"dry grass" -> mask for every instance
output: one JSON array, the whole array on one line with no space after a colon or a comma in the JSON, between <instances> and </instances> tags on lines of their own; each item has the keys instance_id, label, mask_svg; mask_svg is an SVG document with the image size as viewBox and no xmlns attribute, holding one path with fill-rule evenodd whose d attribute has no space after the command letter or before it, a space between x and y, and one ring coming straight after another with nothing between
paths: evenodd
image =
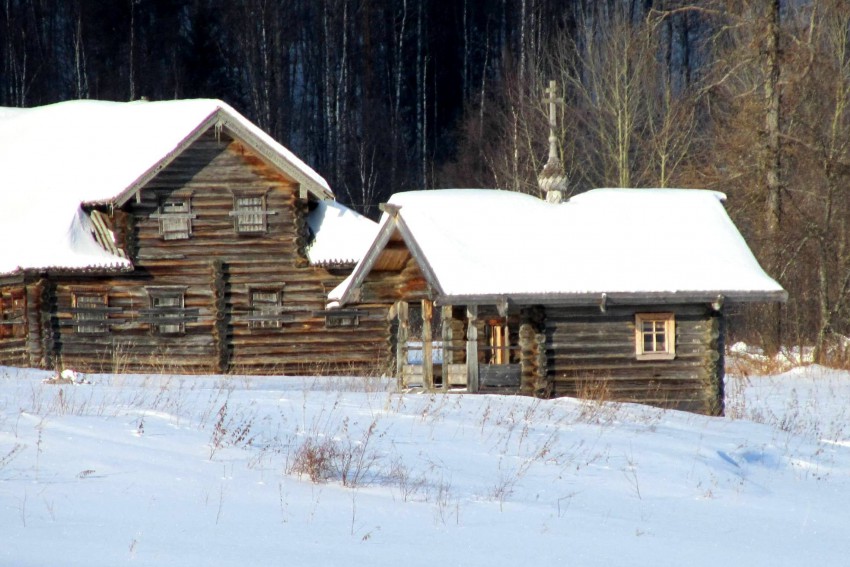
<instances>
[{"instance_id":1,"label":"dry grass","mask_svg":"<svg viewBox=\"0 0 850 567\"><path fill-rule=\"evenodd\" d=\"M577 396L581 401L581 408L579 420L588 423L607 423L613 420L620 406L613 400L609 376L589 374L576 379Z\"/></svg>"}]
</instances>

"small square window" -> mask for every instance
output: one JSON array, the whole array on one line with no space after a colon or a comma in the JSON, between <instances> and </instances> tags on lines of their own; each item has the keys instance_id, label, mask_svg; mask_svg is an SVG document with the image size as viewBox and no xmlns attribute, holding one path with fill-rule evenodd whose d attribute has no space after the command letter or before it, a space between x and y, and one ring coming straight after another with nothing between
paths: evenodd
<instances>
[{"instance_id":1,"label":"small square window","mask_svg":"<svg viewBox=\"0 0 850 567\"><path fill-rule=\"evenodd\" d=\"M670 360L675 358L675 318L673 313L643 313L635 315L635 336L636 354L638 360Z\"/></svg>"},{"instance_id":2,"label":"small square window","mask_svg":"<svg viewBox=\"0 0 850 567\"><path fill-rule=\"evenodd\" d=\"M73 293L73 315L75 324L76 332L82 334L103 334L109 331L107 322L108 314L108 299L106 294L92 293Z\"/></svg>"},{"instance_id":3,"label":"small square window","mask_svg":"<svg viewBox=\"0 0 850 567\"><path fill-rule=\"evenodd\" d=\"M360 320L360 311L350 310L343 311L331 313L325 313L325 322L326 328L351 327L355 327L359 326Z\"/></svg>"},{"instance_id":4,"label":"small square window","mask_svg":"<svg viewBox=\"0 0 850 567\"><path fill-rule=\"evenodd\" d=\"M185 294L183 290L148 289L151 310L152 330L159 334L183 334L185 330Z\"/></svg>"},{"instance_id":5,"label":"small square window","mask_svg":"<svg viewBox=\"0 0 850 567\"><path fill-rule=\"evenodd\" d=\"M192 220L197 217L191 211L191 206L190 202L187 198L186 200L171 200L163 202L158 209L151 217L159 221L159 228L160 236L165 240L171 240L188 239L192 233Z\"/></svg>"},{"instance_id":6,"label":"small square window","mask_svg":"<svg viewBox=\"0 0 850 567\"><path fill-rule=\"evenodd\" d=\"M283 309L282 302L282 291L278 289L250 289L250 300L251 316L249 320L249 328L256 329L281 328L283 320L282 313Z\"/></svg>"},{"instance_id":7,"label":"small square window","mask_svg":"<svg viewBox=\"0 0 850 567\"><path fill-rule=\"evenodd\" d=\"M268 231L268 216L276 213L267 209L265 195L238 195L234 197L233 210L230 214L234 217L235 229L238 234L262 234Z\"/></svg>"}]
</instances>

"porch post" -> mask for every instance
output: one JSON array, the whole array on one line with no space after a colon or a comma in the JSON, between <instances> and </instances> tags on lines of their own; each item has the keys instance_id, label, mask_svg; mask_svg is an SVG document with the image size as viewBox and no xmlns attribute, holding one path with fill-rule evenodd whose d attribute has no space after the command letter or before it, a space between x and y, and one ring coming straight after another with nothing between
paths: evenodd
<instances>
[{"instance_id":1,"label":"porch post","mask_svg":"<svg viewBox=\"0 0 850 567\"><path fill-rule=\"evenodd\" d=\"M477 392L479 388L478 346L478 335L477 328L475 324L478 313L478 309L477 305L467 306L467 345L466 352L468 377L467 378L467 388L468 392Z\"/></svg>"},{"instance_id":2,"label":"porch post","mask_svg":"<svg viewBox=\"0 0 850 567\"><path fill-rule=\"evenodd\" d=\"M396 371L399 390L404 389L404 371L407 361L408 349L407 345L409 338L408 303L404 301L398 301L397 306L398 328L397 332L396 353Z\"/></svg>"},{"instance_id":3,"label":"porch post","mask_svg":"<svg viewBox=\"0 0 850 567\"><path fill-rule=\"evenodd\" d=\"M433 390L434 385L433 378L433 368L432 353L433 349L432 340L432 326L433 304L430 300L424 299L421 301L422 309L422 349L423 363L422 367L423 383L423 388L427 390Z\"/></svg>"},{"instance_id":4,"label":"porch post","mask_svg":"<svg viewBox=\"0 0 850 567\"><path fill-rule=\"evenodd\" d=\"M442 387L443 391L448 391L449 387L449 382L450 366L453 362L453 341L451 324L452 324L452 306L441 306L441 329L442 351Z\"/></svg>"}]
</instances>

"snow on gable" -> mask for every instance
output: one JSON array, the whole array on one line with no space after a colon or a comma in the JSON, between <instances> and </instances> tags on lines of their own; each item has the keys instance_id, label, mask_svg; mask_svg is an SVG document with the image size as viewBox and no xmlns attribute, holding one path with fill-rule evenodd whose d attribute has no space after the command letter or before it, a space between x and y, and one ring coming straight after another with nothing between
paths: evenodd
<instances>
[{"instance_id":1,"label":"snow on gable","mask_svg":"<svg viewBox=\"0 0 850 567\"><path fill-rule=\"evenodd\" d=\"M221 124L247 137L265 157L287 169L322 198L333 198L325 180L285 148L222 101L199 99L174 101L126 103L80 100L27 109L0 108L0 189L3 205L0 209L0 242L15 242L16 246L4 246L0 259L0 273L14 272L21 268L128 266L126 259L96 249L96 241L82 219L82 203L113 203L120 197L126 198L149 176L194 136L214 124Z\"/></svg>"},{"instance_id":2,"label":"snow on gable","mask_svg":"<svg viewBox=\"0 0 850 567\"><path fill-rule=\"evenodd\" d=\"M761 268L722 206L723 195L712 191L672 189L598 189L577 196L562 204L552 204L528 195L496 190L437 190L396 194L389 203L400 208L396 219L385 215L381 226L394 222L404 227L409 246L416 246L428 263L436 281L430 282L437 292L445 296L463 297L576 296L602 294L703 294L722 293L741 300L753 295L781 298L785 292ZM346 299L349 288L343 285L333 291L330 300Z\"/></svg>"},{"instance_id":3,"label":"snow on gable","mask_svg":"<svg viewBox=\"0 0 850 567\"><path fill-rule=\"evenodd\" d=\"M377 230L377 223L334 201L320 201L316 209L308 215L307 224L315 237L306 250L311 264L317 265L344 264L354 264L360 260L372 241Z\"/></svg>"}]
</instances>

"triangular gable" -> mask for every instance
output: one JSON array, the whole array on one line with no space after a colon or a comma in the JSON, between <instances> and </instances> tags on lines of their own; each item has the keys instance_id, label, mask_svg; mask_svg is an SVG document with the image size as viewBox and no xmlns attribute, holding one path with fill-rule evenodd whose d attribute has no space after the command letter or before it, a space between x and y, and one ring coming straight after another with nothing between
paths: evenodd
<instances>
[{"instance_id":1,"label":"triangular gable","mask_svg":"<svg viewBox=\"0 0 850 567\"><path fill-rule=\"evenodd\" d=\"M393 242L402 242L416 263L423 275L428 285L436 295L444 295L442 287L421 247L408 227L398 213L399 208L388 205L384 205L385 212L376 236L363 258L357 265L351 275L329 294L329 303L342 305L358 300L359 289L371 271L377 267L388 246ZM404 262L399 265L400 271Z\"/></svg>"},{"instance_id":2,"label":"triangular gable","mask_svg":"<svg viewBox=\"0 0 850 567\"><path fill-rule=\"evenodd\" d=\"M335 198L325 181L293 154L229 107L222 104L194 129L172 150L165 155L118 195L114 199L114 205L120 207L137 195L144 186L211 128L219 129L247 146L268 163L282 172L300 185L301 197L305 199L307 192L322 200Z\"/></svg>"}]
</instances>

